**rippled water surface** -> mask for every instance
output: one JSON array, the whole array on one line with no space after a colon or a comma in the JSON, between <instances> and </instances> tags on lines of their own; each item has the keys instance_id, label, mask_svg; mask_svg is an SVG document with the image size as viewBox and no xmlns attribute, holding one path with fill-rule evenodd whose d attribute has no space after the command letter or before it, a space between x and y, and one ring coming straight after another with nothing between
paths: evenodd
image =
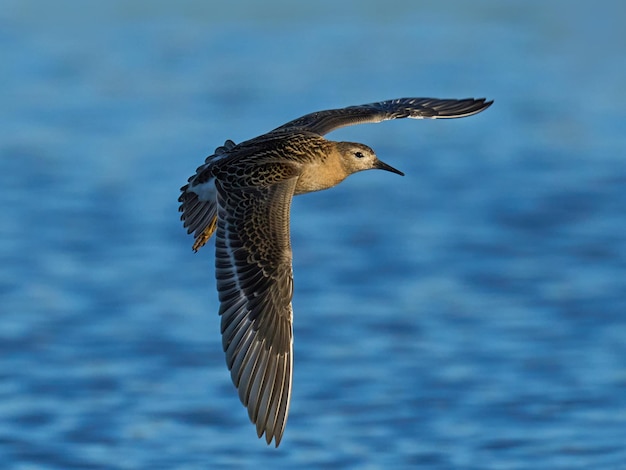
<instances>
[{"instance_id":1,"label":"rippled water surface","mask_svg":"<svg viewBox=\"0 0 626 470\"><path fill-rule=\"evenodd\" d=\"M626 469L626 69L623 1L590 8L583 2L430 2L322 1L313 3L240 1L217 7L209 2L46 2L6 0L0 12L0 47L3 59L0 116L0 457L1 468L28 469L251 468ZM401 96L486 97L497 100L486 113L459 121L400 121L341 129L329 138L365 142L406 177L376 171L356 175L332 190L294 199L292 219L295 283L295 376L289 424L279 450L258 441L231 383L221 348L213 267L213 243L195 255L177 214L178 188L212 150L226 139L245 140L310 111Z\"/></svg>"}]
</instances>

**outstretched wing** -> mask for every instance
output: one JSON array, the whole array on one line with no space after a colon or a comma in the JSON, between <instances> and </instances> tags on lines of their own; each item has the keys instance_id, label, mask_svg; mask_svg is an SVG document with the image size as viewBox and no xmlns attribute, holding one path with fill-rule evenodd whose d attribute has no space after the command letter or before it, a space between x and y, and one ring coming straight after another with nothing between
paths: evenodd
<instances>
[{"instance_id":1,"label":"outstretched wing","mask_svg":"<svg viewBox=\"0 0 626 470\"><path fill-rule=\"evenodd\" d=\"M238 388L239 396L256 428L259 438L265 433L268 445L273 438L278 447L285 428L290 400L292 377L292 311L291 302L293 291L292 258L289 234L289 211L296 183L295 176L263 187L223 187L220 179L216 179L218 212L216 239L216 273L219 296L223 347L233 383Z\"/></svg>"},{"instance_id":2,"label":"outstretched wing","mask_svg":"<svg viewBox=\"0 0 626 470\"><path fill-rule=\"evenodd\" d=\"M489 107L494 101L487 101L483 98L479 99L470 98L466 99L400 98L381 102L311 113L289 122L274 130L297 129L316 133L323 135L336 129L346 126L364 123L375 123L387 120L404 118L423 119L454 118L466 117L480 112Z\"/></svg>"}]
</instances>

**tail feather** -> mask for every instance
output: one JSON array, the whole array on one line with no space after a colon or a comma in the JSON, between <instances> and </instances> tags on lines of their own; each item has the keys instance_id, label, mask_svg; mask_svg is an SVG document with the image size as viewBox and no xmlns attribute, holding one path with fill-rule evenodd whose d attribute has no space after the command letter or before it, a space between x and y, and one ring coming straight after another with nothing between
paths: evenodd
<instances>
[{"instance_id":1,"label":"tail feather","mask_svg":"<svg viewBox=\"0 0 626 470\"><path fill-rule=\"evenodd\" d=\"M215 198L204 201L200 200L198 194L193 191L189 184L181 188L182 193L178 201L182 203L179 208L183 225L187 229L187 233L193 233L194 241L193 249L196 251L208 241L215 230L217 219L217 210ZM214 182L212 181L203 184L209 184Z\"/></svg>"}]
</instances>

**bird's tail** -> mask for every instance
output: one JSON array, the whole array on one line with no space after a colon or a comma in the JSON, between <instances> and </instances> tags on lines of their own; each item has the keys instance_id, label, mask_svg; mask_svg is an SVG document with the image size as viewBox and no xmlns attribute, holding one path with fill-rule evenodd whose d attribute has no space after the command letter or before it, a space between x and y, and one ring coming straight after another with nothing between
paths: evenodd
<instances>
[{"instance_id":1,"label":"bird's tail","mask_svg":"<svg viewBox=\"0 0 626 470\"><path fill-rule=\"evenodd\" d=\"M181 204L179 210L184 227L187 228L187 233L193 233L194 239L193 250L197 251L208 241L216 229L217 221L217 210L215 182L211 170L212 164L224 157L224 155L236 145L233 141L227 140L224 145L217 148L214 154L208 157L203 165L198 168L195 175L190 177L187 184L181 188L181 194L178 200Z\"/></svg>"}]
</instances>

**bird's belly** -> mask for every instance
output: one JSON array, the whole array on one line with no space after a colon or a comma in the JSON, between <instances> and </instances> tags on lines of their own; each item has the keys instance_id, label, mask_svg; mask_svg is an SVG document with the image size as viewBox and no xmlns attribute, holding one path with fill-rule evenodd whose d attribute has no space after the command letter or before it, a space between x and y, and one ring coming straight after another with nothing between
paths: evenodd
<instances>
[{"instance_id":1,"label":"bird's belly","mask_svg":"<svg viewBox=\"0 0 626 470\"><path fill-rule=\"evenodd\" d=\"M345 179L345 176L335 171L325 171L329 169L324 166L311 166L303 171L299 177L295 188L294 195L302 194L310 192L318 191L330 188L338 184Z\"/></svg>"},{"instance_id":2,"label":"bird's belly","mask_svg":"<svg viewBox=\"0 0 626 470\"><path fill-rule=\"evenodd\" d=\"M294 194L296 195L303 194L311 192L319 191L330 188L338 184L342 180L334 181L330 181L327 179L322 181L318 179L311 179L305 178L304 180L302 176L298 179L295 189Z\"/></svg>"}]
</instances>

